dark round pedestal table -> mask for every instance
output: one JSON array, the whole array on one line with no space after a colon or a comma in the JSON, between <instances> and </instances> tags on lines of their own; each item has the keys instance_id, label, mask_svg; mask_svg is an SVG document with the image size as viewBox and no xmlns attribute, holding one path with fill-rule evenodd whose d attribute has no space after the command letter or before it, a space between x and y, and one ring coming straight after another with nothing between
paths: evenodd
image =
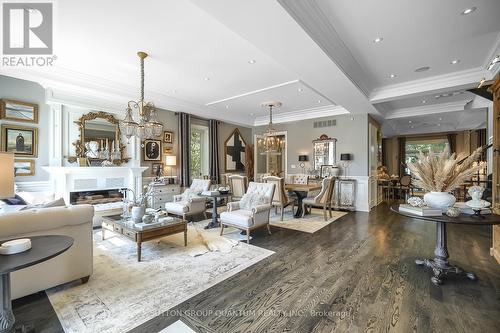
<instances>
[{"instance_id":1,"label":"dark round pedestal table","mask_svg":"<svg viewBox=\"0 0 500 333\"><path fill-rule=\"evenodd\" d=\"M436 246L434 252L435 257L432 259L419 259L415 260L416 265L425 266L432 269L433 273L431 280L436 285L442 284L446 275L451 274L463 275L472 280L478 279L475 274L471 272L467 272L463 269L455 265L450 264L448 260L449 254L447 247L447 239L446 228L447 224L460 224L475 225L479 226L500 224L500 216L495 214L481 215L475 215L461 214L457 217L449 217L445 215L437 216L420 216L400 211L398 205L392 205L391 211L403 216L430 222L436 223Z\"/></svg>"},{"instance_id":2,"label":"dark round pedestal table","mask_svg":"<svg viewBox=\"0 0 500 333\"><path fill-rule=\"evenodd\" d=\"M210 223L204 228L207 229L219 227L220 227L220 224L218 220L218 211L217 213L218 202L217 202L219 198L226 198L230 196L229 192L225 194L218 193L218 194L207 195L201 194L201 196L209 198L211 198L213 203L213 208L212 219Z\"/></svg>"},{"instance_id":3,"label":"dark round pedestal table","mask_svg":"<svg viewBox=\"0 0 500 333\"><path fill-rule=\"evenodd\" d=\"M15 319L12 311L11 298L11 286L10 273L28 267L41 263L55 257L69 249L73 244L73 238L67 236L55 235L48 235L44 236L40 236L24 237L30 239L32 247L30 250L21 253L10 255L0 255L0 290L2 301L2 305L0 309L0 333L4 333L9 332L15 322ZM0 241L0 244L10 240L9 239Z\"/></svg>"}]
</instances>

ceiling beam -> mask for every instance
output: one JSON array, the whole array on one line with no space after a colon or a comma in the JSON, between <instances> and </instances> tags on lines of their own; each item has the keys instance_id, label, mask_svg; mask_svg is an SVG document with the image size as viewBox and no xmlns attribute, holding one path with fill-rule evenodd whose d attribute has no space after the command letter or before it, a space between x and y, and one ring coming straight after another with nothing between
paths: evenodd
<instances>
[{"instance_id":1,"label":"ceiling beam","mask_svg":"<svg viewBox=\"0 0 500 333\"><path fill-rule=\"evenodd\" d=\"M467 104L471 102L470 98L469 100L462 100L454 102L445 103L429 105L414 107L398 109L392 111L387 113L384 119L394 119L403 118L414 117L444 113L464 111Z\"/></svg>"}]
</instances>

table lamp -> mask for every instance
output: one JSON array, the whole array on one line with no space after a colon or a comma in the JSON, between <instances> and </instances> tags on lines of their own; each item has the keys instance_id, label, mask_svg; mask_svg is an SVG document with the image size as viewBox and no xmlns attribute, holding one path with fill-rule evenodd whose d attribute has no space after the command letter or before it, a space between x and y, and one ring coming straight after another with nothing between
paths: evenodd
<instances>
[{"instance_id":1,"label":"table lamp","mask_svg":"<svg viewBox=\"0 0 500 333\"><path fill-rule=\"evenodd\" d=\"M176 156L174 155L167 155L165 161L165 165L170 167L170 179L173 179L172 173L173 171L173 167L177 165L176 160Z\"/></svg>"},{"instance_id":2,"label":"table lamp","mask_svg":"<svg viewBox=\"0 0 500 333\"><path fill-rule=\"evenodd\" d=\"M302 173L304 174L305 162L309 161L308 160L308 155L299 155L298 157L298 161L302 163L299 163L299 165L302 169Z\"/></svg>"},{"instance_id":3,"label":"table lamp","mask_svg":"<svg viewBox=\"0 0 500 333\"><path fill-rule=\"evenodd\" d=\"M348 169L351 165L352 161L351 154L349 153L342 153L340 157L341 162L340 163L343 168L345 171L345 178L347 178L348 174Z\"/></svg>"},{"instance_id":4,"label":"table lamp","mask_svg":"<svg viewBox=\"0 0 500 333\"><path fill-rule=\"evenodd\" d=\"M14 189L14 154L2 152L0 152L0 170L4 170L7 172L0 172L0 199L9 198L14 197L15 194Z\"/></svg>"}]
</instances>

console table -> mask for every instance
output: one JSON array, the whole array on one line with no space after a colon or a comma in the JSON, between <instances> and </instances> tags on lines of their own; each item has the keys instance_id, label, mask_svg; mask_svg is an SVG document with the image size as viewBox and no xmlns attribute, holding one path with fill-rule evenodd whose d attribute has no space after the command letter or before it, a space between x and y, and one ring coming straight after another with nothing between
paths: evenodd
<instances>
[{"instance_id":1,"label":"console table","mask_svg":"<svg viewBox=\"0 0 500 333\"><path fill-rule=\"evenodd\" d=\"M420 216L400 211L398 205L392 205L391 211L403 216L412 218L424 221L436 223L436 246L434 251L435 259L418 259L414 261L417 265L429 267L433 270L433 276L430 280L437 285L443 283L443 279L449 274L454 274L463 275L472 280L478 279L474 273L465 271L461 268L457 266L449 264L448 260L449 256L447 245L446 224L463 224L480 226L489 225L496 225L500 224L500 216L493 214L479 216L463 214L457 217L448 217L447 215L435 216Z\"/></svg>"},{"instance_id":2,"label":"console table","mask_svg":"<svg viewBox=\"0 0 500 333\"><path fill-rule=\"evenodd\" d=\"M62 254L72 246L74 241L71 237L59 235L47 235L45 236L35 236L29 237L32 246L31 249L21 253L10 255L0 255L0 290L2 297L2 305L0 309L0 333L8 333L16 321L12 311L11 298L11 286L10 273L41 263ZM8 241L8 239L0 242L1 243Z\"/></svg>"}]
</instances>

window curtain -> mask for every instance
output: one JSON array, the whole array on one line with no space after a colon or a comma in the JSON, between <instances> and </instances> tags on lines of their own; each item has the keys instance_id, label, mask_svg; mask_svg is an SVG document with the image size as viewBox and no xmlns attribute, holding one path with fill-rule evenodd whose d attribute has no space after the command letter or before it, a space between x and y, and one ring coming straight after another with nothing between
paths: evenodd
<instances>
[{"instance_id":1,"label":"window curtain","mask_svg":"<svg viewBox=\"0 0 500 333\"><path fill-rule=\"evenodd\" d=\"M387 147L388 143L386 138L382 138L382 162L381 160L382 166L388 167L387 160Z\"/></svg>"},{"instance_id":2,"label":"window curtain","mask_svg":"<svg viewBox=\"0 0 500 333\"><path fill-rule=\"evenodd\" d=\"M179 113L178 119L179 137L179 148L180 170L180 187L190 187L190 166L191 132L191 119L189 114L183 113Z\"/></svg>"},{"instance_id":3,"label":"window curtain","mask_svg":"<svg viewBox=\"0 0 500 333\"><path fill-rule=\"evenodd\" d=\"M399 175L400 177L406 174L406 147L406 137L399 137L398 140L398 147L399 167Z\"/></svg>"},{"instance_id":4,"label":"window curtain","mask_svg":"<svg viewBox=\"0 0 500 333\"><path fill-rule=\"evenodd\" d=\"M214 184L219 184L220 179L219 160L219 138L218 127L219 123L217 120L211 119L209 122L209 166L210 178Z\"/></svg>"},{"instance_id":5,"label":"window curtain","mask_svg":"<svg viewBox=\"0 0 500 333\"><path fill-rule=\"evenodd\" d=\"M452 134L447 134L447 138L450 151L451 154L456 153L456 139L457 135L454 133L450 133Z\"/></svg>"}]
</instances>

